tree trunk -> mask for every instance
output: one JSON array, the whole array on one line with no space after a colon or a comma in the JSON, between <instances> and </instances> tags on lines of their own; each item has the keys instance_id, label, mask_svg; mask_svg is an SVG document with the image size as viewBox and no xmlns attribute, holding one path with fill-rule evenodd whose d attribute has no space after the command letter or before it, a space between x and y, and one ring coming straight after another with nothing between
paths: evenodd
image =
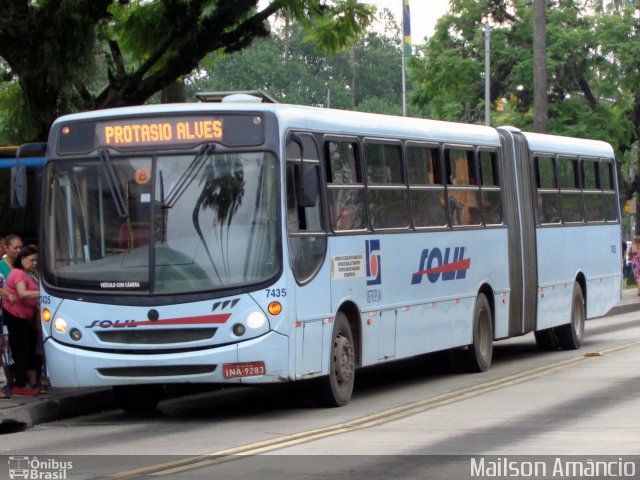
<instances>
[{"instance_id":1,"label":"tree trunk","mask_svg":"<svg viewBox=\"0 0 640 480\"><path fill-rule=\"evenodd\" d=\"M186 103L186 90L185 85L181 78L179 78L173 82L167 87L161 91L161 103Z\"/></svg>"},{"instance_id":2,"label":"tree trunk","mask_svg":"<svg viewBox=\"0 0 640 480\"><path fill-rule=\"evenodd\" d=\"M534 95L534 131L540 133L547 133L548 129L547 76L546 47L546 0L534 0L533 50L533 73Z\"/></svg>"}]
</instances>

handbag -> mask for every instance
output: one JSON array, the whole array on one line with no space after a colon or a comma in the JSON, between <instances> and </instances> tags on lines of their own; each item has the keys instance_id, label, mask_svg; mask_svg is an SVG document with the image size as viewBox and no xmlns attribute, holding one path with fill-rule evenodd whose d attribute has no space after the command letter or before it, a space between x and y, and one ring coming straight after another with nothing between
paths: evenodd
<instances>
[{"instance_id":1,"label":"handbag","mask_svg":"<svg viewBox=\"0 0 640 480\"><path fill-rule=\"evenodd\" d=\"M0 362L3 366L7 367L13 365L14 361L12 356L11 349L9 341L9 337L7 334L3 334L3 340L2 351L0 357Z\"/></svg>"}]
</instances>

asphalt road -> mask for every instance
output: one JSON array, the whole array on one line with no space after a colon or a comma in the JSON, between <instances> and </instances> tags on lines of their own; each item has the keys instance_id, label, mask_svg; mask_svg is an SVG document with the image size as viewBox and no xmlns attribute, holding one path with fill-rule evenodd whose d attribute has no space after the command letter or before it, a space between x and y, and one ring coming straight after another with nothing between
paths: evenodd
<instances>
[{"instance_id":1,"label":"asphalt road","mask_svg":"<svg viewBox=\"0 0 640 480\"><path fill-rule=\"evenodd\" d=\"M488 478L486 467L514 461L513 468L526 468L530 461L534 466L574 458L584 467L597 458L624 466L633 464L636 477L640 474L640 427L640 323L635 312L588 321L585 345L578 351L538 352L532 335L496 343L492 369L482 374L462 374L446 354L432 355L360 371L354 397L348 406L336 409L317 409L301 385L256 389L226 389L164 401L156 413L143 417L132 417L115 410L44 424L3 437L2 453L75 462L66 478L212 478L396 478L469 478L474 469ZM0 460L0 474L8 467Z\"/></svg>"}]
</instances>

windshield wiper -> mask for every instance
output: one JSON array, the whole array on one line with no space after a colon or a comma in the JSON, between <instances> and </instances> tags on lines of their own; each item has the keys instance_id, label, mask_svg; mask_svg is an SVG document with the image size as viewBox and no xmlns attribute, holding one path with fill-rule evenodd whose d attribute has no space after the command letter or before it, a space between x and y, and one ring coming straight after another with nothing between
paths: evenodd
<instances>
[{"instance_id":1,"label":"windshield wiper","mask_svg":"<svg viewBox=\"0 0 640 480\"><path fill-rule=\"evenodd\" d=\"M106 149L100 149L99 154L100 160L106 174L107 181L112 197L117 209L118 215L122 218L128 218L129 216L128 208L119 188L119 178L109 154Z\"/></svg>"},{"instance_id":2,"label":"windshield wiper","mask_svg":"<svg viewBox=\"0 0 640 480\"><path fill-rule=\"evenodd\" d=\"M211 143L203 145L200 151L193 159L187 168L169 192L166 199L162 198L161 201L162 208L172 208L196 178L203 166L207 158L212 155L216 145ZM162 188L162 196L164 196L164 188Z\"/></svg>"}]
</instances>

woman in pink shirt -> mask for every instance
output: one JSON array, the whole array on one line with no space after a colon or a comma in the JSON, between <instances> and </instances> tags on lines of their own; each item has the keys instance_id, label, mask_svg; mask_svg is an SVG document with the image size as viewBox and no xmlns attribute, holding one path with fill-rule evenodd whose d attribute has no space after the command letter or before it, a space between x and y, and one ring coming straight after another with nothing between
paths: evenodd
<instances>
[{"instance_id":1,"label":"woman in pink shirt","mask_svg":"<svg viewBox=\"0 0 640 480\"><path fill-rule=\"evenodd\" d=\"M14 361L15 377L12 394L32 396L40 393L39 389L33 389L28 385L35 382L36 370L37 366L36 349L38 334L36 326L36 314L39 302L39 288L35 279L29 274L37 268L37 250L31 246L26 246L20 252L16 258L5 288L17 300L12 304L4 305L4 319L9 331L9 339Z\"/></svg>"}]
</instances>

